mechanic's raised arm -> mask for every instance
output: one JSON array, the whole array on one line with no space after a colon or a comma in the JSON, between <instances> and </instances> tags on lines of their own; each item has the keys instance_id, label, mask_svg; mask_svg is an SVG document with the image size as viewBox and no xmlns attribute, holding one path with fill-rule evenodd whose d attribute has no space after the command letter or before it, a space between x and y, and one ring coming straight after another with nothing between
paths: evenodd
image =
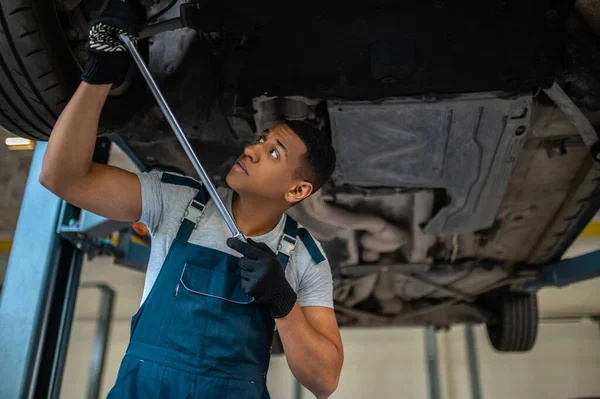
<instances>
[{"instance_id":1,"label":"mechanic's raised arm","mask_svg":"<svg viewBox=\"0 0 600 399\"><path fill-rule=\"evenodd\" d=\"M41 184L60 197L74 205L110 219L121 221L135 221L140 218L142 207L140 183L136 175L121 169L92 162L101 111L112 85L122 82L132 62L131 56L118 38L118 33L124 32L131 35L135 32L137 21L131 10L123 2L112 0L98 19L92 24L89 34L88 62L82 76L83 81L69 102L54 126L44 158L42 171L39 179Z\"/></svg>"},{"instance_id":2,"label":"mechanic's raised arm","mask_svg":"<svg viewBox=\"0 0 600 399\"><path fill-rule=\"evenodd\" d=\"M92 162L100 114L111 86L110 84L94 85L83 82L79 87L59 118L52 131L44 158L42 171L39 179L41 184L60 197L74 205L110 219L122 221L137 221L141 215L142 204L140 183L136 175L121 169Z\"/></svg>"}]
</instances>

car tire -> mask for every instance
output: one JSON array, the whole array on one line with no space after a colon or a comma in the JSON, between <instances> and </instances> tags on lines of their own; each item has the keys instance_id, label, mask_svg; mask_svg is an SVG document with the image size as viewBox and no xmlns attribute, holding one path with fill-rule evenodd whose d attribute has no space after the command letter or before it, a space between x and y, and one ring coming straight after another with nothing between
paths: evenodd
<instances>
[{"instance_id":1,"label":"car tire","mask_svg":"<svg viewBox=\"0 0 600 399\"><path fill-rule=\"evenodd\" d=\"M499 298L498 307L495 320L487 324L487 330L489 339L491 344L497 351L504 352L525 352L530 350L534 345L536 340L539 322L537 300L536 294L520 293L510 293Z\"/></svg>"},{"instance_id":2,"label":"car tire","mask_svg":"<svg viewBox=\"0 0 600 399\"><path fill-rule=\"evenodd\" d=\"M36 140L47 140L58 117L74 92L80 81L81 69L75 58L63 31L54 1L44 0L0 0L0 125L16 135ZM109 97L102 115L101 128L113 129L125 124L133 113L143 89L141 78L137 75L128 90L122 95Z\"/></svg>"}]
</instances>

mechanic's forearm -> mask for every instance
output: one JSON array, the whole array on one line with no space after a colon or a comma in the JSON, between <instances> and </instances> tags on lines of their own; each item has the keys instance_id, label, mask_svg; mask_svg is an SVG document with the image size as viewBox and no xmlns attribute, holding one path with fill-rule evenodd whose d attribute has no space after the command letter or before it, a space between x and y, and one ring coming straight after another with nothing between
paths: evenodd
<instances>
[{"instance_id":1,"label":"mechanic's forearm","mask_svg":"<svg viewBox=\"0 0 600 399\"><path fill-rule=\"evenodd\" d=\"M336 389L339 381L343 360L342 348L338 348L333 342L315 330L308 322L297 302L291 312L285 318L276 319L277 329L281 338L288 363L292 372L299 382L312 392L319 399L329 397Z\"/></svg>"},{"instance_id":2,"label":"mechanic's forearm","mask_svg":"<svg viewBox=\"0 0 600 399\"><path fill-rule=\"evenodd\" d=\"M110 89L112 85L92 85L82 82L60 116L52 131L44 158L42 171L40 177L40 182L51 190L58 194L67 186L85 177L91 168L100 115Z\"/></svg>"}]
</instances>

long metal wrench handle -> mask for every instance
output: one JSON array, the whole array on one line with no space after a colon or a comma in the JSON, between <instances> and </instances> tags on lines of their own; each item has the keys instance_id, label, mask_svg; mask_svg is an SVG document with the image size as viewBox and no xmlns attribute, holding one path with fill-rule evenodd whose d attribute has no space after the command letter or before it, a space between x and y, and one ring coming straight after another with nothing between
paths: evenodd
<instances>
[{"instance_id":1,"label":"long metal wrench handle","mask_svg":"<svg viewBox=\"0 0 600 399\"><path fill-rule=\"evenodd\" d=\"M179 124L173 114L135 46L128 36L124 34L119 34L120 38L129 50L134 60L157 101L164 115L174 132L186 153L193 166L225 221L233 236L244 240L245 238L238 228L232 216L228 211L207 174L196 155Z\"/></svg>"}]
</instances>

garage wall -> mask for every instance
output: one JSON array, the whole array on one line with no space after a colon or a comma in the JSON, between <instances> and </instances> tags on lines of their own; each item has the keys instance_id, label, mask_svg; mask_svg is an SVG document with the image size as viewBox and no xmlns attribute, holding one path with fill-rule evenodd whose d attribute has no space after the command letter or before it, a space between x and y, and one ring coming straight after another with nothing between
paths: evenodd
<instances>
[{"instance_id":1,"label":"garage wall","mask_svg":"<svg viewBox=\"0 0 600 399\"><path fill-rule=\"evenodd\" d=\"M33 153L33 151L11 151L4 144L4 139L13 135L0 126L0 228L0 239L4 237L12 237L15 229L22 198Z\"/></svg>"},{"instance_id":2,"label":"garage wall","mask_svg":"<svg viewBox=\"0 0 600 399\"><path fill-rule=\"evenodd\" d=\"M474 328L481 381L481 394L484 399L565 399L600 396L600 329L597 323L584 321L571 323L541 323L537 344L531 352L524 354L498 354L489 346L484 326ZM379 329L375 330L343 330L343 337L346 354L346 360L339 389L331 398L370 398L387 399L428 397L428 387L424 347L424 333L422 329ZM443 399L467 399L471 397L466 351L465 328L460 326L437 334L440 384ZM302 398L314 397L307 390Z\"/></svg>"},{"instance_id":3,"label":"garage wall","mask_svg":"<svg viewBox=\"0 0 600 399\"><path fill-rule=\"evenodd\" d=\"M2 283L3 283L7 268L8 261L9 255L8 253L1 253L0 251L0 287Z\"/></svg>"},{"instance_id":4,"label":"garage wall","mask_svg":"<svg viewBox=\"0 0 600 399\"><path fill-rule=\"evenodd\" d=\"M475 328L476 345L480 376L482 397L486 399L567 399L600 396L600 329L597 323L583 321L564 323L541 323L537 343L532 351L525 354L498 354L488 345L485 328L479 327ZM470 386L468 374L464 333L464 327L457 327L438 338L440 349L445 355L442 372L445 389L445 399L459 399L470 398Z\"/></svg>"},{"instance_id":5,"label":"garage wall","mask_svg":"<svg viewBox=\"0 0 600 399\"><path fill-rule=\"evenodd\" d=\"M339 386L332 398L426 398L428 394L424 333L424 328L398 328L364 329L342 329L342 336L345 353L345 362ZM306 389L303 393L305 398L313 397Z\"/></svg>"}]
</instances>

